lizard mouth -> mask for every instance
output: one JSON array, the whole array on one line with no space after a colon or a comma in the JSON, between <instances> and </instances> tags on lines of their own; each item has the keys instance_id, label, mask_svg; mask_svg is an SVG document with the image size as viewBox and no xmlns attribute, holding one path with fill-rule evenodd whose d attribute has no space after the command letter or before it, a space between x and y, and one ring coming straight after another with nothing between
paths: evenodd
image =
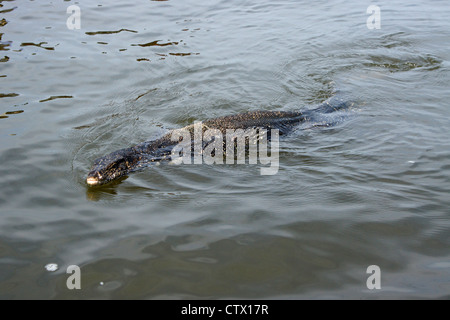
<instances>
[{"instance_id":1,"label":"lizard mouth","mask_svg":"<svg viewBox=\"0 0 450 320\"><path fill-rule=\"evenodd\" d=\"M99 184L100 182L98 178L94 177L88 177L86 180L87 184L90 186L94 186Z\"/></svg>"}]
</instances>

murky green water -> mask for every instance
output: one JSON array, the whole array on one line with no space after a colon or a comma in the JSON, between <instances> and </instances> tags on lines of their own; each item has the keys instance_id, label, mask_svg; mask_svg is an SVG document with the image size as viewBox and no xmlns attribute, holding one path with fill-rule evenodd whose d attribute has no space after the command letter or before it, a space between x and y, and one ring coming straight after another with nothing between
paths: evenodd
<instances>
[{"instance_id":1,"label":"murky green water","mask_svg":"<svg viewBox=\"0 0 450 320\"><path fill-rule=\"evenodd\" d=\"M287 299L310 298L450 298L450 149L449 138L450 116L450 30L448 1L333 1L173 1L47 1L0 1L0 299L45 299L266 298ZM84 180L93 160L115 150L155 138L171 129L204 119L253 110L294 110L311 107L330 97L336 88L358 103L341 122L332 127L296 131L280 141L280 169L275 176L261 176L259 165L163 165L135 173L117 183L90 190ZM68 265L81 267L81 290L69 290L66 285ZM369 290L366 285L369 265L379 265L381 272L381 290ZM75 3L80 9L81 29L68 30L66 8ZM367 7L372 4L380 6L381 29L367 28ZM59 269L50 273L43 266L57 262Z\"/></svg>"}]
</instances>

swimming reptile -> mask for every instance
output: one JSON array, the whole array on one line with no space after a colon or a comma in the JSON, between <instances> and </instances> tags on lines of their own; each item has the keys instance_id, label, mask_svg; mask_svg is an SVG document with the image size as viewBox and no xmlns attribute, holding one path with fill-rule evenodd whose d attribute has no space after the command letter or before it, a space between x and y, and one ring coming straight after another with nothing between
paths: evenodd
<instances>
[{"instance_id":1,"label":"swimming reptile","mask_svg":"<svg viewBox=\"0 0 450 320\"><path fill-rule=\"evenodd\" d=\"M255 111L215 118L207 120L202 122L202 130L204 133L206 129L219 129L225 137L226 129L238 129L261 128L269 131L272 129L278 129L280 135L287 134L296 126L303 122L313 121L319 121L321 115L326 114L349 107L351 104L341 98L334 96L313 109L302 111ZM164 160L171 160L171 154L172 150L180 141L171 139L174 129L160 138L155 140L144 142L135 146L116 151L95 160L86 180L88 186L95 186L105 184L123 176L140 168L146 163L163 161ZM194 133L193 124L183 128L187 130L193 135Z\"/></svg>"}]
</instances>

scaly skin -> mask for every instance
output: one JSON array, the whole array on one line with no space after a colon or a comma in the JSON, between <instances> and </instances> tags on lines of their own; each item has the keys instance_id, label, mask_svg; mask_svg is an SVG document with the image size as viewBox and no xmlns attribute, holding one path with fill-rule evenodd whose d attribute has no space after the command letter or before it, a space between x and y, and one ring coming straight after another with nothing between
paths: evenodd
<instances>
[{"instance_id":1,"label":"scaly skin","mask_svg":"<svg viewBox=\"0 0 450 320\"><path fill-rule=\"evenodd\" d=\"M116 151L95 160L86 181L89 186L95 186L104 184L123 176L138 169L147 163L167 160L171 160L171 152L173 147L179 143L179 141L171 141L173 130L156 140L148 141L135 146ZM207 120L202 123L202 131L204 132L208 129L219 129L225 138L226 129L239 129L260 128L268 130L274 129L278 129L280 135L286 134L301 122L310 121L318 114L330 113L336 110L347 107L347 103L341 99L336 98L332 98L314 109L302 112L290 111L256 111L221 117ZM194 125L190 125L183 128L189 132L193 139L194 131Z\"/></svg>"}]
</instances>

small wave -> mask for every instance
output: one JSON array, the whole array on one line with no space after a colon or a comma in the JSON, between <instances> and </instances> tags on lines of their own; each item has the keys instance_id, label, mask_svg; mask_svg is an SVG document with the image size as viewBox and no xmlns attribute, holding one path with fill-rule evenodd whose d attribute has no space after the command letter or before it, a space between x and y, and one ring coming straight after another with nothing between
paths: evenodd
<instances>
[{"instance_id":1,"label":"small wave","mask_svg":"<svg viewBox=\"0 0 450 320\"><path fill-rule=\"evenodd\" d=\"M58 99L62 99L73 98L73 96L67 95L62 95L60 96L50 96L50 97L39 101L40 103Z\"/></svg>"},{"instance_id":2,"label":"small wave","mask_svg":"<svg viewBox=\"0 0 450 320\"><path fill-rule=\"evenodd\" d=\"M430 55L413 57L403 58L397 58L384 55L373 55L369 57L369 62L363 63L364 67L376 68L380 68L387 69L390 73L412 71L410 70L418 69L435 70L441 67L442 61L439 59Z\"/></svg>"},{"instance_id":3,"label":"small wave","mask_svg":"<svg viewBox=\"0 0 450 320\"><path fill-rule=\"evenodd\" d=\"M97 35L102 34L100 35L111 34L116 34L122 32L127 32L138 33L138 32L134 30L126 29L123 28L119 30L109 31L100 31L90 32L86 32L84 33L91 36L93 35Z\"/></svg>"}]
</instances>

